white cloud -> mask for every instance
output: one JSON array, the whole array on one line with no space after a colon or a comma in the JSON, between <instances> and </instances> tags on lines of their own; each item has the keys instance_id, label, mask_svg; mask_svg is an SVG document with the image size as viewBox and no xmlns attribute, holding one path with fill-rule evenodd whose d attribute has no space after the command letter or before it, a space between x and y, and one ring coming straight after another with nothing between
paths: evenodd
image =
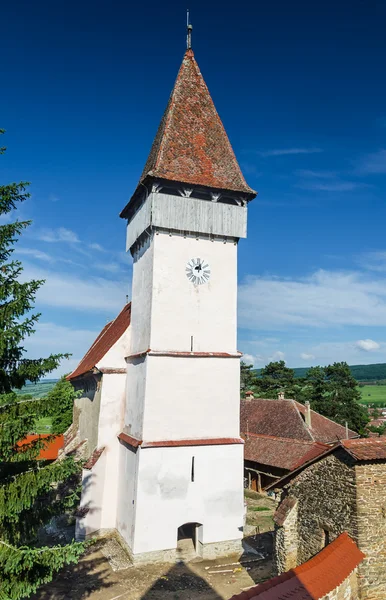
<instances>
[{"instance_id":1,"label":"white cloud","mask_svg":"<svg viewBox=\"0 0 386 600\"><path fill-rule=\"evenodd\" d=\"M98 262L94 265L99 269L109 272L113 273L117 273L122 268L116 263L100 263Z\"/></svg>"},{"instance_id":2,"label":"white cloud","mask_svg":"<svg viewBox=\"0 0 386 600\"><path fill-rule=\"evenodd\" d=\"M255 359L254 355L248 354L247 353L242 356L242 361L248 365L254 365Z\"/></svg>"},{"instance_id":3,"label":"white cloud","mask_svg":"<svg viewBox=\"0 0 386 600\"><path fill-rule=\"evenodd\" d=\"M315 190L336 192L351 191L358 188L369 187L369 185L356 181L349 181L341 179L336 172L330 171L317 171L300 169L300 170L295 171L295 174L302 179L295 186L299 188L309 190Z\"/></svg>"},{"instance_id":4,"label":"white cloud","mask_svg":"<svg viewBox=\"0 0 386 600\"><path fill-rule=\"evenodd\" d=\"M88 245L90 249L96 250L101 252L105 252L105 250L100 244L96 243L91 243Z\"/></svg>"},{"instance_id":5,"label":"white cloud","mask_svg":"<svg viewBox=\"0 0 386 600\"><path fill-rule=\"evenodd\" d=\"M364 340L360 340L356 341L354 345L361 350L368 352L375 351L380 349L380 344L370 339L366 339Z\"/></svg>"},{"instance_id":6,"label":"white cloud","mask_svg":"<svg viewBox=\"0 0 386 600\"><path fill-rule=\"evenodd\" d=\"M53 243L51 242L79 243L80 241L77 234L71 230L62 227L57 229L44 229L40 231L37 235L37 239L43 241Z\"/></svg>"},{"instance_id":7,"label":"white cloud","mask_svg":"<svg viewBox=\"0 0 386 600\"><path fill-rule=\"evenodd\" d=\"M317 190L331 192L337 191L335 192L351 191L358 188L368 187L367 185L359 182L344 181L339 180L326 183L321 181L305 181L297 184L296 187L307 190Z\"/></svg>"},{"instance_id":8,"label":"white cloud","mask_svg":"<svg viewBox=\"0 0 386 600\"><path fill-rule=\"evenodd\" d=\"M308 277L293 279L270 277L249 277L239 288L239 326L248 329L280 330L287 327L304 326L323 327L341 325L386 326L386 280L373 278L361 272L339 272L320 270Z\"/></svg>"},{"instance_id":9,"label":"white cloud","mask_svg":"<svg viewBox=\"0 0 386 600\"><path fill-rule=\"evenodd\" d=\"M262 151L258 152L259 155L264 157L277 156L289 155L308 154L319 153L324 151L320 148L316 147L305 148L303 147L294 147L290 148L276 149L266 151Z\"/></svg>"},{"instance_id":10,"label":"white cloud","mask_svg":"<svg viewBox=\"0 0 386 600\"><path fill-rule=\"evenodd\" d=\"M98 335L99 331L61 326L50 322L38 322L35 328L36 332L25 341L26 355L30 358L36 358L45 357L52 353L71 353L72 355L69 360L64 359L58 369L46 376L56 378L75 369L81 358L86 352ZM101 319L100 328L101 330L106 323L107 319Z\"/></svg>"},{"instance_id":11,"label":"white cloud","mask_svg":"<svg viewBox=\"0 0 386 600\"><path fill-rule=\"evenodd\" d=\"M379 151L365 155L362 159L358 164L358 172L366 174L381 174L386 173L386 149L380 149Z\"/></svg>"},{"instance_id":12,"label":"white cloud","mask_svg":"<svg viewBox=\"0 0 386 600\"><path fill-rule=\"evenodd\" d=\"M377 252L371 252L365 253L359 257L358 262L366 269L378 272L386 272L386 251L379 251Z\"/></svg>"},{"instance_id":13,"label":"white cloud","mask_svg":"<svg viewBox=\"0 0 386 600\"><path fill-rule=\"evenodd\" d=\"M301 359L304 360L308 361L313 360L315 359L315 355L306 353L301 353L300 356Z\"/></svg>"},{"instance_id":14,"label":"white cloud","mask_svg":"<svg viewBox=\"0 0 386 600\"><path fill-rule=\"evenodd\" d=\"M276 351L269 357L269 361L280 361L285 360L285 353L281 351Z\"/></svg>"},{"instance_id":15,"label":"white cloud","mask_svg":"<svg viewBox=\"0 0 386 600\"><path fill-rule=\"evenodd\" d=\"M299 169L295 171L295 175L299 176L300 177L311 178L328 179L335 178L337 177L337 173L333 171L318 171L303 169Z\"/></svg>"},{"instance_id":16,"label":"white cloud","mask_svg":"<svg viewBox=\"0 0 386 600\"><path fill-rule=\"evenodd\" d=\"M44 260L42 261L52 262L54 261L53 257L46 253L36 249L26 248L17 247L16 250L16 255L23 255L30 256L38 260Z\"/></svg>"},{"instance_id":17,"label":"white cloud","mask_svg":"<svg viewBox=\"0 0 386 600\"><path fill-rule=\"evenodd\" d=\"M27 264L24 265L23 280L38 279L46 279L45 284L37 291L37 305L67 308L90 312L106 312L113 318L120 311L125 303L126 294L129 294L128 283L120 281L114 281L94 276L90 273L87 277L79 277L75 275L48 271Z\"/></svg>"}]
</instances>

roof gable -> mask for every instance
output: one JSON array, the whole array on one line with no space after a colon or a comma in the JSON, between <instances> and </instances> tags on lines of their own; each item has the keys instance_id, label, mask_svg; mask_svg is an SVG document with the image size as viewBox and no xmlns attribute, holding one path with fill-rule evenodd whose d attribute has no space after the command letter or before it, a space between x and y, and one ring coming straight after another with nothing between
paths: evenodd
<instances>
[{"instance_id":1,"label":"roof gable","mask_svg":"<svg viewBox=\"0 0 386 600\"><path fill-rule=\"evenodd\" d=\"M311 430L314 438L319 441L325 443L333 443L346 438L347 433L345 427L311 409ZM305 415L306 409L305 405L298 402L294 401L297 408L302 415ZM354 431L349 429L348 432L349 438L357 438L360 436Z\"/></svg>"},{"instance_id":2,"label":"roof gable","mask_svg":"<svg viewBox=\"0 0 386 600\"><path fill-rule=\"evenodd\" d=\"M206 186L256 195L245 181L222 123L220 119L196 61L192 50L188 49L185 54L171 95L167 107L163 116L140 180L141 183L149 176L196 185Z\"/></svg>"},{"instance_id":3,"label":"roof gable","mask_svg":"<svg viewBox=\"0 0 386 600\"><path fill-rule=\"evenodd\" d=\"M308 441L314 441L312 434L305 424L293 400L267 399L258 398L250 400L241 400L241 421L240 426L242 433L250 432L260 435L267 435L276 437Z\"/></svg>"},{"instance_id":4,"label":"roof gable","mask_svg":"<svg viewBox=\"0 0 386 600\"><path fill-rule=\"evenodd\" d=\"M92 370L120 338L130 325L131 317L131 303L128 303L114 320L106 324L75 370L67 376L68 381L74 379Z\"/></svg>"},{"instance_id":5,"label":"roof gable","mask_svg":"<svg viewBox=\"0 0 386 600\"><path fill-rule=\"evenodd\" d=\"M240 428L242 433L252 432L256 434L307 441L314 441L322 443L333 443L346 438L346 428L311 409L311 428L305 424L305 415L306 407L297 401L289 399L267 399L257 398L249 400L241 400ZM356 432L349 430L349 438L358 437Z\"/></svg>"}]
</instances>

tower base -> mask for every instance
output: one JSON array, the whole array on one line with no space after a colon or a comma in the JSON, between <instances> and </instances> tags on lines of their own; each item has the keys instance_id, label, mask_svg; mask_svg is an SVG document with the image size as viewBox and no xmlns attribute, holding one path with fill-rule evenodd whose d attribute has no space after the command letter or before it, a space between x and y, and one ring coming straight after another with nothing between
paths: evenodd
<instances>
[{"instance_id":1,"label":"tower base","mask_svg":"<svg viewBox=\"0 0 386 600\"><path fill-rule=\"evenodd\" d=\"M186 563L198 558L205 560L214 560L218 558L233 556L239 558L243 553L242 540L238 539L204 544L199 543L196 550L188 550L178 548L153 551L134 554L124 541L122 537L118 534L122 545L128 553L133 565L142 565L156 563L174 563L182 561Z\"/></svg>"}]
</instances>

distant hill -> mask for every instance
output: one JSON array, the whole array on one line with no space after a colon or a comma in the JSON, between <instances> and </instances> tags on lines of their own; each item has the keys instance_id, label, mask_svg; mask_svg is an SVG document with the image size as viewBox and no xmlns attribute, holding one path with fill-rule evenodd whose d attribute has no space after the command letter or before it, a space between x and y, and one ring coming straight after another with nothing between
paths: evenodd
<instances>
[{"instance_id":1,"label":"distant hill","mask_svg":"<svg viewBox=\"0 0 386 600\"><path fill-rule=\"evenodd\" d=\"M36 383L28 383L19 390L14 391L19 395L23 395L28 394L35 398L39 398L46 395L54 386L58 379L45 379L40 382Z\"/></svg>"},{"instance_id":2,"label":"distant hill","mask_svg":"<svg viewBox=\"0 0 386 600\"><path fill-rule=\"evenodd\" d=\"M379 364L361 365L356 365L350 366L351 373L357 381L362 382L371 382L375 381L386 380L386 363L377 363ZM300 378L305 376L309 368L310 367L294 368L295 378ZM261 374L261 369L256 369L257 376Z\"/></svg>"}]
</instances>

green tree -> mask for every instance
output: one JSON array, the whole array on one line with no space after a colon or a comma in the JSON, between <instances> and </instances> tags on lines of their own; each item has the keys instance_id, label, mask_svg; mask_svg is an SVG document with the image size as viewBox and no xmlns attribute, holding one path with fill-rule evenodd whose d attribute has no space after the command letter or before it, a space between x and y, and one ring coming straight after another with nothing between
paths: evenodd
<instances>
[{"instance_id":1,"label":"green tree","mask_svg":"<svg viewBox=\"0 0 386 600\"><path fill-rule=\"evenodd\" d=\"M366 409L360 404L361 396L357 386L357 382L351 373L350 367L344 361L323 367L317 366L309 369L303 381L302 395L298 398L302 403L306 400L310 401L312 409L340 424L345 425L346 421L350 429L356 431L362 435L366 435L366 427L369 420Z\"/></svg>"},{"instance_id":2,"label":"green tree","mask_svg":"<svg viewBox=\"0 0 386 600\"><path fill-rule=\"evenodd\" d=\"M64 433L69 427L71 425L73 417L73 407L75 399L81 395L82 391L76 391L69 381L67 381L64 375L48 393L44 399L45 409L46 415L52 417L52 432L56 434Z\"/></svg>"},{"instance_id":3,"label":"green tree","mask_svg":"<svg viewBox=\"0 0 386 600\"><path fill-rule=\"evenodd\" d=\"M249 390L254 390L257 385L257 378L255 373L253 369L253 365L249 365L245 363L245 362L241 360L240 365L240 384L241 392L244 393Z\"/></svg>"},{"instance_id":4,"label":"green tree","mask_svg":"<svg viewBox=\"0 0 386 600\"><path fill-rule=\"evenodd\" d=\"M294 377L294 371L285 365L285 361L282 360L277 362L271 362L264 367L261 371L258 380L258 386L261 394L268 398L270 397L277 398L279 392L284 392L286 397L291 397L293 394L295 384Z\"/></svg>"},{"instance_id":5,"label":"green tree","mask_svg":"<svg viewBox=\"0 0 386 600\"><path fill-rule=\"evenodd\" d=\"M350 428L356 431L362 435L366 434L366 429L369 419L366 409L360 403L361 395L358 389L356 379L352 376L350 368L346 362L336 362L324 368L326 376L327 393L329 410L332 412L331 418L343 425L346 421Z\"/></svg>"},{"instance_id":6,"label":"green tree","mask_svg":"<svg viewBox=\"0 0 386 600\"><path fill-rule=\"evenodd\" d=\"M28 381L37 381L57 367L62 359L69 355L55 354L45 358L33 359L26 358L23 343L26 338L34 333L34 327L40 315L33 311L36 292L44 282L33 280L26 282L20 280L23 269L20 261L13 259L14 246L19 236L30 223L26 221L9 222L19 203L29 198L27 181L0 186L0 216L4 218L0 229L0 596L1 600L16 600L31 595L39 585L52 579L53 574L66 564L76 561L84 549L84 544L74 543L57 547L38 546L38 530L53 517L72 507L76 501L77 495L79 466L70 458L50 463L35 459L46 442L39 440L21 447L16 444L33 429L36 419L45 414L44 401L18 397L13 389L19 389ZM0 154L4 154L5 148L0 148Z\"/></svg>"}]
</instances>

